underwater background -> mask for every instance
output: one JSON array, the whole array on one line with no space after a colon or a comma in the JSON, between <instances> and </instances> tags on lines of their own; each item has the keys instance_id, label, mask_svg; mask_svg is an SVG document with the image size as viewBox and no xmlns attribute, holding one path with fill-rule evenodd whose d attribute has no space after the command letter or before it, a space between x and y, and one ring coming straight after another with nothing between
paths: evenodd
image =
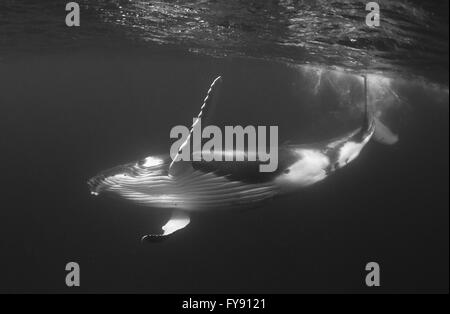
<instances>
[{"instance_id":1,"label":"underwater background","mask_svg":"<svg viewBox=\"0 0 450 314\"><path fill-rule=\"evenodd\" d=\"M448 1L379 1L381 12L380 26L372 29L365 24L365 1L230 0L226 1L80 1L81 27L65 26L65 1L0 1L0 141L1 145L0 292L258 293L353 292L448 292L449 238L448 194L449 184ZM214 121L220 125L279 125L279 143L287 141L307 143L330 139L360 126L363 94L360 75L368 75L370 101L378 117L400 139L393 146L371 141L356 161L320 184L247 210L194 213L190 225L163 243L140 244L140 236L159 229L166 218L164 210L143 208L115 198L91 197L86 181L101 170L154 154L168 153L172 141L168 136L173 125L190 125L214 76L223 75L224 82ZM365 287L365 264L375 261L381 266L381 286L375 290ZM81 266L81 288L66 288L65 265L72 260Z\"/></svg>"}]
</instances>

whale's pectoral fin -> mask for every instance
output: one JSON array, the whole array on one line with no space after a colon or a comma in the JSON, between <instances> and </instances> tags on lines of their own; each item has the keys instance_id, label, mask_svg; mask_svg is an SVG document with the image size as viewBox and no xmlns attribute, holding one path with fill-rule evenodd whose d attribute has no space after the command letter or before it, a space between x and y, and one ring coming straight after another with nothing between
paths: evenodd
<instances>
[{"instance_id":1,"label":"whale's pectoral fin","mask_svg":"<svg viewBox=\"0 0 450 314\"><path fill-rule=\"evenodd\" d=\"M163 236L167 236L187 226L190 222L190 217L188 213L184 211L176 210L174 210L171 217L167 223L162 227L163 232Z\"/></svg>"},{"instance_id":2,"label":"whale's pectoral fin","mask_svg":"<svg viewBox=\"0 0 450 314\"><path fill-rule=\"evenodd\" d=\"M162 228L162 233L158 234L150 234L146 235L141 238L141 242L147 241L152 242L160 241L166 239L170 235L181 229L185 228L190 222L190 217L187 212L178 210L174 210L169 220Z\"/></svg>"},{"instance_id":3,"label":"whale's pectoral fin","mask_svg":"<svg viewBox=\"0 0 450 314\"><path fill-rule=\"evenodd\" d=\"M197 117L193 119L193 123L190 129L189 134L184 141L180 146L177 153L173 159L169 167L169 175L173 176L177 176L181 173L184 173L185 169L191 169L189 163L180 163L180 156L183 149L188 145L190 145L191 137L195 128L202 119L205 126L206 119L211 118L212 112L216 105L221 84L222 80L222 76L217 76L213 81L210 86L204 99L201 107Z\"/></svg>"}]
</instances>

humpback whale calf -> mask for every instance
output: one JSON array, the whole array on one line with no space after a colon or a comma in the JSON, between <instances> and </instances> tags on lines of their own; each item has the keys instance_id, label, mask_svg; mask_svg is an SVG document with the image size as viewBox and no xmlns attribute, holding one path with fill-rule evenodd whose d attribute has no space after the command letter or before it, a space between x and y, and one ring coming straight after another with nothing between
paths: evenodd
<instances>
[{"instance_id":1,"label":"humpback whale calf","mask_svg":"<svg viewBox=\"0 0 450 314\"><path fill-rule=\"evenodd\" d=\"M278 168L272 172L259 172L260 160L235 162L207 161L202 160L180 161L172 160L169 155L153 155L141 160L118 166L103 172L87 181L92 195L98 195L105 192L117 194L123 198L148 207L164 208L171 212L170 220L162 227L161 233L145 235L143 239L153 240L162 239L187 226L190 221L190 212L197 210L206 210L253 205L278 195L294 191L314 184L325 179L333 172L344 167L355 160L374 134L375 128L375 119L368 107L367 80L364 76L365 96L365 109L361 127L340 137L327 141L311 144L286 144L278 146ZM219 77L212 82L197 118L205 118L213 107L223 78ZM245 153L247 152L229 152L224 150L213 154Z\"/></svg>"}]
</instances>

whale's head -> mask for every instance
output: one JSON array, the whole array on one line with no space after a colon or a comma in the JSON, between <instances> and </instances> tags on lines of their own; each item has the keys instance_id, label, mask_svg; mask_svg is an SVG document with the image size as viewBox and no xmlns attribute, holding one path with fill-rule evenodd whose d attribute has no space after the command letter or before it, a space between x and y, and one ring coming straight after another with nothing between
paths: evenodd
<instances>
[{"instance_id":1,"label":"whale's head","mask_svg":"<svg viewBox=\"0 0 450 314\"><path fill-rule=\"evenodd\" d=\"M167 177L168 173L169 160L167 158L151 156L141 160L121 165L115 167L101 172L87 181L91 195L98 195L104 192L115 192L119 194L127 193L127 191L143 191L154 186L163 178Z\"/></svg>"}]
</instances>

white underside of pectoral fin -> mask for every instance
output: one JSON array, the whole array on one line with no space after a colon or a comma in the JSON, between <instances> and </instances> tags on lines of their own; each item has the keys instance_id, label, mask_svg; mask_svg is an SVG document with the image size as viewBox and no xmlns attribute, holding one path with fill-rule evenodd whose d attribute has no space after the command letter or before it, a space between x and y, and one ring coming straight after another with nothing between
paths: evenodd
<instances>
[{"instance_id":1,"label":"white underside of pectoral fin","mask_svg":"<svg viewBox=\"0 0 450 314\"><path fill-rule=\"evenodd\" d=\"M184 228L190 223L190 219L189 214L183 211L174 211L171 217L167 223L162 227L163 233L162 235L165 236L172 234L175 232Z\"/></svg>"},{"instance_id":2,"label":"white underside of pectoral fin","mask_svg":"<svg viewBox=\"0 0 450 314\"><path fill-rule=\"evenodd\" d=\"M181 229L185 228L190 222L190 218L188 213L183 211L174 210L169 220L162 228L162 233L156 234L148 234L142 237L141 240L142 244L145 241L154 242L158 242L165 239L170 235Z\"/></svg>"}]
</instances>

